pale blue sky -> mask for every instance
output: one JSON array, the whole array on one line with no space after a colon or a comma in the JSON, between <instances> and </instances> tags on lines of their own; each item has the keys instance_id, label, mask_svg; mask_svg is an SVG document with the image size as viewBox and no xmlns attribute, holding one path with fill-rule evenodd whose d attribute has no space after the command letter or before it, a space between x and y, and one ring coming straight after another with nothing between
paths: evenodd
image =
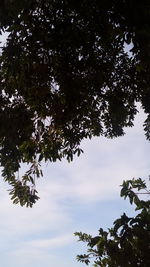
<instances>
[{"instance_id":1,"label":"pale blue sky","mask_svg":"<svg viewBox=\"0 0 150 267\"><path fill-rule=\"evenodd\" d=\"M82 147L84 150L84 154L77 158L70 164L64 161L44 166L44 178L39 179L37 183L37 189L41 198L38 202L32 209L16 206L11 203L5 184L1 181L0 190L0 213L1 217L0 224L0 238L1 266L6 267L42 267L81 267L85 264L78 263L75 258L77 254L85 252L83 244L78 242L72 234L76 231L81 231L93 234L97 234L98 229L102 227L106 228L111 227L114 220L121 215L124 211L131 215L133 211L128 202L123 200L119 197L120 185L123 179L130 179L134 177L148 177L150 162L150 144L146 139L142 128L143 120L143 113L137 116L135 127L126 130L127 134L123 137L111 140L100 137L82 142Z\"/></svg>"},{"instance_id":2,"label":"pale blue sky","mask_svg":"<svg viewBox=\"0 0 150 267\"><path fill-rule=\"evenodd\" d=\"M111 227L114 220L124 212L133 213L133 207L130 207L128 201L124 201L119 197L120 185L124 179L129 179L140 176L146 178L150 173L149 169L150 165L150 144L146 139L142 127L144 118L143 113L137 116L135 127L126 130L127 134L123 137L111 140L106 139L101 137L81 142L84 153L69 164L65 161L60 162L43 166L44 170L44 177L37 181L37 189L41 198L35 206L31 209L13 205L9 197L6 184L1 180L0 187L0 238L1 266L6 267L61 267L82 267L84 265L76 261L76 255L86 251L82 243L77 242L77 238L72 234L76 231L81 231L93 234L97 234L99 227Z\"/></svg>"}]
</instances>

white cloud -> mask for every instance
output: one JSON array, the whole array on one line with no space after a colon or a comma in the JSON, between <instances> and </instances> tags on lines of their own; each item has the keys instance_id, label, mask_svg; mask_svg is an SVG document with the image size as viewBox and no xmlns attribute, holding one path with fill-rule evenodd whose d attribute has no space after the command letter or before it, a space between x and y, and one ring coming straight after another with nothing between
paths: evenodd
<instances>
[{"instance_id":1,"label":"white cloud","mask_svg":"<svg viewBox=\"0 0 150 267\"><path fill-rule=\"evenodd\" d=\"M68 198L78 202L85 203L85 202L89 203L97 201L113 199L118 196L120 189L119 185L122 183L123 179L130 179L134 177L139 177L139 175L145 175L148 171L147 150L150 145L146 140L141 126L144 115L142 114L137 117L135 128L127 129L127 134L124 136L113 140L109 140L104 138L95 138L91 141L84 141L82 145L86 154L74 160L74 162L69 164L65 161L62 163L55 163L55 165L51 165L45 169L45 181L41 180L39 186L48 198L49 195L54 199L59 200L63 200L64 198Z\"/></svg>"},{"instance_id":2,"label":"white cloud","mask_svg":"<svg viewBox=\"0 0 150 267\"><path fill-rule=\"evenodd\" d=\"M0 228L0 235L5 236L10 234L11 237L18 236L29 235L35 233L39 231L44 231L49 230L54 231L59 229L59 224L60 220L63 224L67 224L71 221L68 215L67 217L67 211L65 210L65 206L61 205L51 198L47 198L41 191L41 199L32 209L20 207L19 205L13 205L10 200L7 192L3 193L3 198L1 195L0 202L0 211L1 215Z\"/></svg>"},{"instance_id":3,"label":"white cloud","mask_svg":"<svg viewBox=\"0 0 150 267\"><path fill-rule=\"evenodd\" d=\"M74 240L74 236L73 238L72 233L70 233L68 234L47 239L37 239L30 241L25 244L27 247L31 247L43 249L48 248L53 248L53 249L58 247L67 245L68 244L73 242Z\"/></svg>"},{"instance_id":4,"label":"white cloud","mask_svg":"<svg viewBox=\"0 0 150 267\"><path fill-rule=\"evenodd\" d=\"M65 235L47 239L38 239L25 242L21 242L14 248L10 251L7 263L7 267L11 266L12 267L20 267L33 266L42 267L40 266L49 267L49 266L58 267L60 266L65 267L76 266L76 264L75 257L70 260L69 255L66 251L67 256L69 257L63 257L64 255L59 251L59 247L63 247L63 250L67 245L67 249L68 251L68 246L71 246L74 241L75 243L72 233Z\"/></svg>"},{"instance_id":5,"label":"white cloud","mask_svg":"<svg viewBox=\"0 0 150 267\"><path fill-rule=\"evenodd\" d=\"M81 144L85 152L80 158L76 158L73 163L69 164L65 161L59 163L51 164L47 167L44 167L44 178L37 180L37 188L41 198L37 204L31 209L27 209L12 204L9 198L8 194L5 190L5 186L1 182L0 207L0 212L1 216L0 225L1 250L6 250L3 267L16 267L35 266L39 267L42 265L46 267L52 266L55 267L72 267L77 265L67 263L65 259L59 255L57 260L57 254L63 247L68 246L73 247L73 239L74 225L78 223L82 214L74 214L77 210L76 206L89 207L93 209L95 204L105 200L110 201L119 197L120 185L123 179L129 179L133 177L144 176L149 174L149 149L150 143L145 140L144 134L141 126L143 118L143 114L136 119L136 127L132 129L128 129L126 136L112 140L108 140L104 138L95 138L91 141L85 141ZM59 250L52 253L53 248ZM88 225L88 220L85 225Z\"/></svg>"}]
</instances>

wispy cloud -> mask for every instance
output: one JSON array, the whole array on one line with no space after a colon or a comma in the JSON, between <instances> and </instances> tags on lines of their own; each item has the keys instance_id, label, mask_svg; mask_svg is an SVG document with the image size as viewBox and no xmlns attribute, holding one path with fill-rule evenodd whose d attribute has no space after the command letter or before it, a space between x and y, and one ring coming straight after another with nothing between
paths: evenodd
<instances>
[{"instance_id":1,"label":"wispy cloud","mask_svg":"<svg viewBox=\"0 0 150 267\"><path fill-rule=\"evenodd\" d=\"M41 198L37 204L31 209L23 208L12 204L6 191L3 183L1 183L0 206L0 212L1 216L0 225L0 234L1 242L0 249L3 255L3 266L10 267L41 266L66 267L80 266L72 257L74 250L73 231L78 230L78 225L80 225L80 221L84 221L84 225L86 229L94 229L95 225L90 224L92 218L83 219L82 210L87 209L92 213L97 204L103 203L98 214L104 214L105 208L105 201L117 201L119 198L120 185L123 179L129 179L133 177L146 176L149 174L149 169L150 143L146 140L141 126L143 118L143 114L136 119L136 127L132 129L128 129L126 136L112 140L101 138L95 138L91 141L85 141L81 144L85 152L80 158L76 158L73 163L68 164L66 161L59 163L51 164L47 167L44 167L44 178L37 180L37 188ZM68 252L68 259L65 258ZM105 221L105 218L100 219ZM100 216L95 214L96 217Z\"/></svg>"},{"instance_id":2,"label":"wispy cloud","mask_svg":"<svg viewBox=\"0 0 150 267\"><path fill-rule=\"evenodd\" d=\"M47 248L50 249L54 249L58 247L67 245L68 244L73 242L74 240L73 235L72 237L72 233L71 233L64 235L46 239L37 239L30 241L25 244L27 247L31 247L43 249Z\"/></svg>"}]
</instances>

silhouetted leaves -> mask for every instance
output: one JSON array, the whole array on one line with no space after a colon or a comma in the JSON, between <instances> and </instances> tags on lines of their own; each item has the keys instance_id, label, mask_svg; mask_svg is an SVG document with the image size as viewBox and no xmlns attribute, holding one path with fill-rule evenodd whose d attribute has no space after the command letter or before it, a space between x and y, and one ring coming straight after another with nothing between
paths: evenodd
<instances>
[{"instance_id":1,"label":"silhouetted leaves","mask_svg":"<svg viewBox=\"0 0 150 267\"><path fill-rule=\"evenodd\" d=\"M53 161L60 160L65 157L68 161L72 161L74 156L81 153L80 143L83 139L101 135L111 138L123 135L125 126L131 127L137 112L136 103L140 102L148 116L144 125L147 139L150 135L149 119L150 109L150 92L149 88L150 82L150 32L150 6L149 1L120 0L122 1L108 0L102 1L96 0L92 1L56 0L1 0L0 5L0 30L9 34L0 59L0 161L3 168L2 174L5 180L11 183L11 177L16 175L22 163L32 164L36 161L37 167L42 160ZM40 176L40 169L33 170L30 176ZM125 51L130 49L130 54Z\"/></svg>"},{"instance_id":2,"label":"silhouetted leaves","mask_svg":"<svg viewBox=\"0 0 150 267\"><path fill-rule=\"evenodd\" d=\"M135 267L139 266L142 267L146 267L150 265L150 200L145 201L140 199L138 194L135 190L139 190L141 194L146 193L149 197L150 191L147 190L145 182L140 178L136 180L135 179L124 181L122 186L121 193L121 197L129 198L131 205L134 201L135 206L135 210L141 210L135 217L128 217L125 213L118 219L113 222L113 227L106 232L102 229L99 230L99 235L95 237L79 232L74 234L79 237L79 241L86 242L88 247L87 254L77 256L77 261L84 262L87 266L94 260L94 266L113 267L125 267L130 266ZM83 238L87 236L89 238Z\"/></svg>"}]
</instances>

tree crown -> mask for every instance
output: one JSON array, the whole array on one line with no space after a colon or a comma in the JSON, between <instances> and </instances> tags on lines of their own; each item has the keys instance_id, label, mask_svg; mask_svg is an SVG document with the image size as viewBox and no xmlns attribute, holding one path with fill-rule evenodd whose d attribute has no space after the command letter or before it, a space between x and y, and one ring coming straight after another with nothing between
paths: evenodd
<instances>
[{"instance_id":1,"label":"tree crown","mask_svg":"<svg viewBox=\"0 0 150 267\"><path fill-rule=\"evenodd\" d=\"M133 126L134 117L137 112L136 104L138 100L148 115L144 128L148 139L150 135L150 92L149 87L150 63L150 36L149 32L150 24L150 5L148 0L139 1L129 0L122 1L108 0L102 1L96 0L92 1L88 0L81 1L65 0L21 0L3 0L0 4L0 30L9 34L0 58L0 126L0 161L3 168L2 174L4 178L13 188L11 192L15 203L31 206L38 198L35 191L31 189L34 184L34 177L41 174L39 167L41 160L52 161L61 160L64 156L70 162L75 154L80 155L81 151L80 142L85 138L102 135L110 138L124 135L124 127ZM29 170L17 181L16 174L23 162L30 165ZM130 55L126 52L125 45L131 46Z\"/></svg>"}]
</instances>

